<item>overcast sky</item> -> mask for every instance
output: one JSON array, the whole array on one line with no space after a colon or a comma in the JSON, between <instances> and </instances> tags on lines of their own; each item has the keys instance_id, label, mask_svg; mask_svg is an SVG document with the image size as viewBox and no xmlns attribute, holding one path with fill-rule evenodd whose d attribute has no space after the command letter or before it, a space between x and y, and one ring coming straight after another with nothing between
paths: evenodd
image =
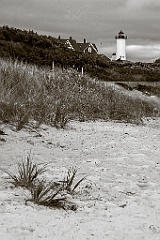
<instances>
[{"instance_id":1,"label":"overcast sky","mask_svg":"<svg viewBox=\"0 0 160 240\"><path fill-rule=\"evenodd\" d=\"M116 51L116 42L115 37L121 29L128 36L127 43L127 59L137 61L153 62L155 59L160 58L160 0L0 0L0 25L7 25L18 28L25 29L30 29L35 31L40 34L50 35L54 37L61 35L62 38L67 38L71 36L78 41L83 41L84 38L96 44L100 53L104 53L111 58L112 53Z\"/></svg>"}]
</instances>

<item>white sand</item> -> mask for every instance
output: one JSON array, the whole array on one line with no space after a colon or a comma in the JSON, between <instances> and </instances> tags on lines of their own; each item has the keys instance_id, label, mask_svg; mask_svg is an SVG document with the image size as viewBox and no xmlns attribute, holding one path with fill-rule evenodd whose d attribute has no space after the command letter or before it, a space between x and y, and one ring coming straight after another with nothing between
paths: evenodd
<instances>
[{"instance_id":1,"label":"white sand","mask_svg":"<svg viewBox=\"0 0 160 240\"><path fill-rule=\"evenodd\" d=\"M50 209L46 207L30 204L26 205L24 201L30 197L29 192L21 188L12 188L12 185L6 180L7 175L2 171L0 171L0 240L36 240L40 239L57 240L70 240L74 239L81 240L101 240L105 239L110 240L160 240L160 118L146 122L145 126L137 126L123 123L107 122L92 122L84 123L70 122L67 130L59 130L43 125L37 131L42 135L40 138L36 132L26 129L16 132L9 126L1 124L0 129L7 133L7 136L0 136L7 141L0 141L0 167L15 172L16 163L26 158L30 151L34 162L39 163L49 163L47 172L42 176L49 180L61 180L68 168L76 166L78 170L77 180L84 176L87 176L86 180L79 186L80 194L75 195L71 201L75 202L78 206L77 211L68 211L56 209Z\"/></svg>"}]
</instances>

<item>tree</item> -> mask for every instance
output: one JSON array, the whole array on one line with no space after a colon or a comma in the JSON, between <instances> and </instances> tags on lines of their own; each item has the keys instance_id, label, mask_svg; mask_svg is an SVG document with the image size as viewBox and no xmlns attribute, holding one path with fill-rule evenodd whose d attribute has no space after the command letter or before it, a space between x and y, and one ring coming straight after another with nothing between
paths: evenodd
<instances>
[{"instance_id":1,"label":"tree","mask_svg":"<svg viewBox=\"0 0 160 240\"><path fill-rule=\"evenodd\" d=\"M154 63L160 63L160 58L158 59L156 59Z\"/></svg>"}]
</instances>

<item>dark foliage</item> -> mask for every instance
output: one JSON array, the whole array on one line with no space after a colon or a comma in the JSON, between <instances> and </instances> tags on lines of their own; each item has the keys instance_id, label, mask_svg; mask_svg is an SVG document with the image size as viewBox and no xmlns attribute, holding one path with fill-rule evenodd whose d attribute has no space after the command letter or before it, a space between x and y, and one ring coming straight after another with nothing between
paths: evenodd
<instances>
[{"instance_id":1,"label":"dark foliage","mask_svg":"<svg viewBox=\"0 0 160 240\"><path fill-rule=\"evenodd\" d=\"M159 64L160 60L158 58L153 64L137 63L128 62L128 61L111 62L107 56L100 54L94 54L78 52L69 50L61 43L59 39L49 36L39 35L32 30L27 31L6 26L2 26L0 29L0 57L7 58L17 59L21 61L42 66L46 65L51 67L54 60L55 66L60 66L63 70L71 67L81 71L83 66L85 72L91 75L90 76L99 78L100 80L109 81L160 81L160 73Z\"/></svg>"},{"instance_id":2,"label":"dark foliage","mask_svg":"<svg viewBox=\"0 0 160 240\"><path fill-rule=\"evenodd\" d=\"M160 58L159 58L155 60L155 63L160 64Z\"/></svg>"},{"instance_id":3,"label":"dark foliage","mask_svg":"<svg viewBox=\"0 0 160 240\"><path fill-rule=\"evenodd\" d=\"M59 39L49 36L39 35L31 30L27 31L6 26L2 26L4 27L0 27L0 57L7 58L11 57L13 60L17 59L24 62L35 64L41 66L46 65L51 67L54 60L55 66L61 66L62 70L66 69L71 67L81 71L82 67L83 67L85 71L89 73L93 76L98 76L100 79L105 77L105 81L110 79L105 74L104 68L113 67L109 64L109 60L106 56L97 54L89 54L91 53L86 54L74 51L69 50L61 43Z\"/></svg>"}]
</instances>

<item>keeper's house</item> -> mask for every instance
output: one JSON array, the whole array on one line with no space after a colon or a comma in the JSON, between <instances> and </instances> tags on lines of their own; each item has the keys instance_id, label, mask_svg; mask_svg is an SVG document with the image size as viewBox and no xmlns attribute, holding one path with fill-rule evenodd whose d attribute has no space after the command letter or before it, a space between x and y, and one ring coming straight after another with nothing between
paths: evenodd
<instances>
[{"instance_id":1,"label":"keeper's house","mask_svg":"<svg viewBox=\"0 0 160 240\"><path fill-rule=\"evenodd\" d=\"M90 42L86 42L88 41L85 39L84 40L82 43L75 42L77 41L71 37L68 39L61 39L59 35L58 39L62 42L60 43L63 43L66 48L67 46L67 48L77 52L89 53L96 54L98 53L98 50L95 44Z\"/></svg>"}]
</instances>

